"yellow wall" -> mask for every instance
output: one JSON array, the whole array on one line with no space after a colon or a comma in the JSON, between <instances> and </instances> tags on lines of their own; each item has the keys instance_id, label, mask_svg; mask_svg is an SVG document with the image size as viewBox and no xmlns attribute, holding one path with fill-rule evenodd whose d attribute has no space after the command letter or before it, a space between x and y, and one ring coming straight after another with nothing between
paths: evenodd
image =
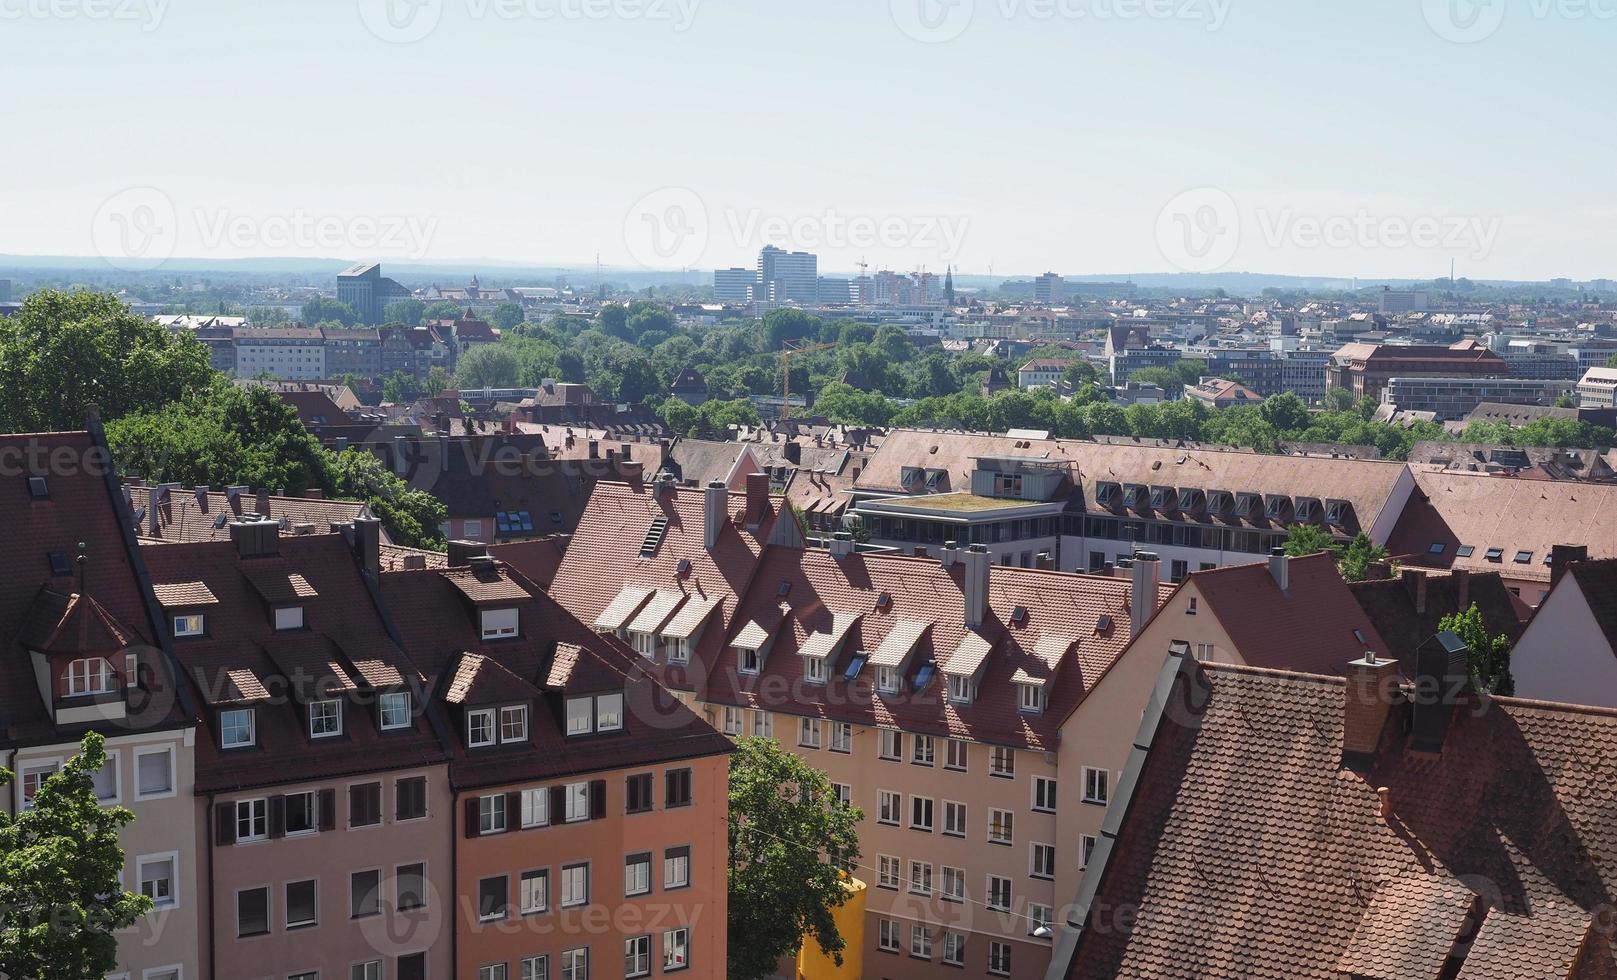
<instances>
[{"instance_id":1,"label":"yellow wall","mask_svg":"<svg viewBox=\"0 0 1617 980\"><path fill-rule=\"evenodd\" d=\"M823 952L815 939L807 938L798 956L797 969L798 980L861 980L866 896L866 883L856 878L848 878L845 885L849 893L848 900L834 911L833 916L837 928L846 945L843 954L843 965L838 967L831 956Z\"/></svg>"}]
</instances>

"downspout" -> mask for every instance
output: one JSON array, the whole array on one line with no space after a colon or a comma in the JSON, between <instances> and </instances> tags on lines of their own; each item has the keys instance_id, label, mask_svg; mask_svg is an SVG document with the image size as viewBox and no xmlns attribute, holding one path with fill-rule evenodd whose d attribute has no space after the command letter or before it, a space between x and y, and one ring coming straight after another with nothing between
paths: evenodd
<instances>
[{"instance_id":1,"label":"downspout","mask_svg":"<svg viewBox=\"0 0 1617 980\"><path fill-rule=\"evenodd\" d=\"M210 979L216 976L215 895L215 876L214 863L215 839L214 818L215 794L209 793L207 799L207 806L204 820L207 843L207 889L208 901L207 910L208 966L207 975Z\"/></svg>"}]
</instances>

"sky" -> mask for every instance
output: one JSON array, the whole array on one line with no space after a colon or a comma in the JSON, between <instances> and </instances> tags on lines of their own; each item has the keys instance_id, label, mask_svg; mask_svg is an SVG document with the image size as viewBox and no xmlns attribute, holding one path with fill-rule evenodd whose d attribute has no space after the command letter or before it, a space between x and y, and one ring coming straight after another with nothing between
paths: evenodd
<instances>
[{"instance_id":1,"label":"sky","mask_svg":"<svg viewBox=\"0 0 1617 980\"><path fill-rule=\"evenodd\" d=\"M1084 275L1226 271L1364 278L1463 276L1500 279L1617 278L1617 196L1608 108L1617 84L1617 0L579 0L0 0L0 81L7 130L0 142L0 254L99 256L116 268L150 268L170 257L306 257L692 269L751 265L763 243L819 253L821 274L876 269Z\"/></svg>"}]
</instances>

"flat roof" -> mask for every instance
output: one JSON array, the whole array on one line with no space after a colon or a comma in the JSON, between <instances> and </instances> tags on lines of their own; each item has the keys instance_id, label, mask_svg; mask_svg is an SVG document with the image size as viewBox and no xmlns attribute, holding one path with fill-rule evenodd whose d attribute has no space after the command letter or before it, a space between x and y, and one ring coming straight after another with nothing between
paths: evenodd
<instances>
[{"instance_id":1,"label":"flat roof","mask_svg":"<svg viewBox=\"0 0 1617 980\"><path fill-rule=\"evenodd\" d=\"M884 506L920 510L963 512L985 512L1032 507L1045 507L1057 502L1051 502L989 497L962 492L905 497L879 498L860 502L859 507L879 507Z\"/></svg>"}]
</instances>

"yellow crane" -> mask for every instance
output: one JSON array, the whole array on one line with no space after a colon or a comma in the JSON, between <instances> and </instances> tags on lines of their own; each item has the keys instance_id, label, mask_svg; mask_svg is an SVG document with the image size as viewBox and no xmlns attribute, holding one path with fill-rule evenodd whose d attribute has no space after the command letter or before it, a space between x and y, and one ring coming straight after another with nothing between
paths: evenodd
<instances>
[{"instance_id":1,"label":"yellow crane","mask_svg":"<svg viewBox=\"0 0 1617 980\"><path fill-rule=\"evenodd\" d=\"M790 369L791 359L795 356L817 352L833 348L837 345L833 343L805 344L796 344L789 341L783 343L782 359L783 363L783 401L781 419L789 419L791 410L790 397Z\"/></svg>"}]
</instances>

